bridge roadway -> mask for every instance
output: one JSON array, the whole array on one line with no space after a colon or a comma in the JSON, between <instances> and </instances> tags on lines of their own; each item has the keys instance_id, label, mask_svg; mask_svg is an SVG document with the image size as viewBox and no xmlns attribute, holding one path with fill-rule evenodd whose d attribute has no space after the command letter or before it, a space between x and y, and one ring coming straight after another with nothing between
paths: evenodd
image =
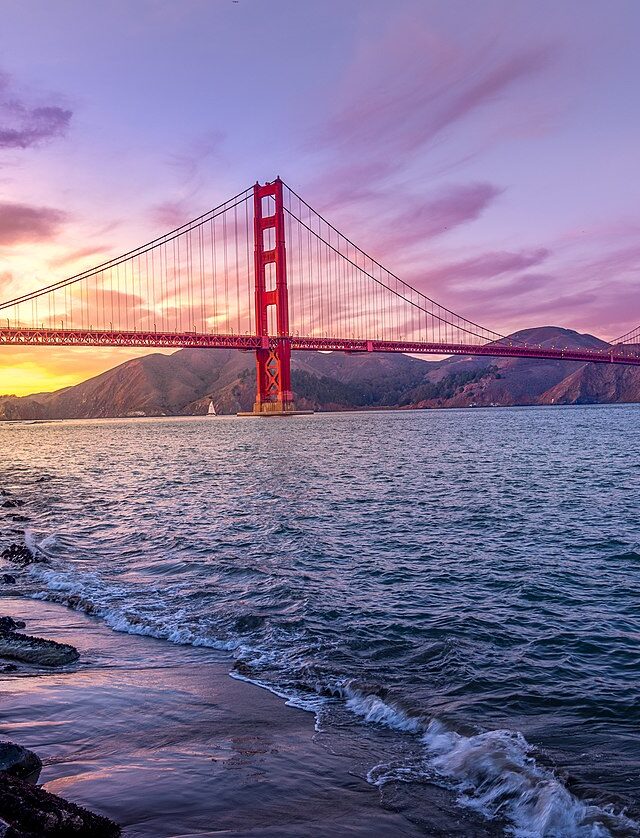
<instances>
[{"instance_id":1,"label":"bridge roadway","mask_svg":"<svg viewBox=\"0 0 640 838\"><path fill-rule=\"evenodd\" d=\"M25 346L133 347L152 348L228 348L248 351L276 346L280 341L289 340L293 351L333 351L353 353L380 352L397 352L415 354L509 357L634 365L640 367L640 344L610 346L592 350L519 345L506 339L481 345L439 342L370 340L350 338L308 337L293 335L287 338L271 336L263 337L247 334L213 334L193 332L140 331L76 329L40 329L3 326L0 330L0 345Z\"/></svg>"}]
</instances>

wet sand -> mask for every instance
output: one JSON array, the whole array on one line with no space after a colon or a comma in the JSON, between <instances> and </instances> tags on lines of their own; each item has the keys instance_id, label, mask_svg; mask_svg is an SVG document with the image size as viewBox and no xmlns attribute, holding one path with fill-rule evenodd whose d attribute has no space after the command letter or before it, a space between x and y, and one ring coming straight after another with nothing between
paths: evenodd
<instances>
[{"instance_id":1,"label":"wet sand","mask_svg":"<svg viewBox=\"0 0 640 838\"><path fill-rule=\"evenodd\" d=\"M46 603L2 597L2 612L26 620L29 632L75 645L81 653L81 663L64 672L0 677L0 734L38 752L45 765L40 779L46 789L118 821L125 836L252 835L421 835L401 815L381 809L377 791L351 772L347 761L328 753L314 742L313 715L290 707L266 691L228 677L228 666L215 651L173 645L150 638L117 634L84 615Z\"/></svg>"}]
</instances>

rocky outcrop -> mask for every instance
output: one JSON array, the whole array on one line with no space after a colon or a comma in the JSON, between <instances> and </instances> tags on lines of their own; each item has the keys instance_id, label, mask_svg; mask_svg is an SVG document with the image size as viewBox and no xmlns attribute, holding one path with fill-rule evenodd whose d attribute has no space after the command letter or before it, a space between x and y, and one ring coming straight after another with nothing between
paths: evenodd
<instances>
[{"instance_id":1,"label":"rocky outcrop","mask_svg":"<svg viewBox=\"0 0 640 838\"><path fill-rule=\"evenodd\" d=\"M543 394L540 399L540 404L586 404L632 402L640 402L640 368L621 365L603 365L583 364L580 368Z\"/></svg>"},{"instance_id":2,"label":"rocky outcrop","mask_svg":"<svg viewBox=\"0 0 640 838\"><path fill-rule=\"evenodd\" d=\"M120 828L108 818L92 813L85 809L52 794L17 777L6 774L0 774L0 836L7 838L115 838L121 834Z\"/></svg>"},{"instance_id":3,"label":"rocky outcrop","mask_svg":"<svg viewBox=\"0 0 640 838\"><path fill-rule=\"evenodd\" d=\"M26 622L19 620L17 621L12 618L8 616L2 616L0 619L0 634L14 631L18 629L24 629L26 626Z\"/></svg>"},{"instance_id":4,"label":"rocky outcrop","mask_svg":"<svg viewBox=\"0 0 640 838\"><path fill-rule=\"evenodd\" d=\"M31 751L23 747L12 742L0 742L0 773L4 773L25 779L37 780L40 771L42 767L42 763L39 757Z\"/></svg>"},{"instance_id":5,"label":"rocky outcrop","mask_svg":"<svg viewBox=\"0 0 640 838\"><path fill-rule=\"evenodd\" d=\"M46 563L46 558L36 555L25 545L13 543L0 552L0 558L22 567L35 563Z\"/></svg>"},{"instance_id":6,"label":"rocky outcrop","mask_svg":"<svg viewBox=\"0 0 640 838\"><path fill-rule=\"evenodd\" d=\"M23 634L13 631L0 632L0 657L33 665L48 667L59 667L75 662L79 657L79 653L73 646L33 636Z\"/></svg>"}]
</instances>

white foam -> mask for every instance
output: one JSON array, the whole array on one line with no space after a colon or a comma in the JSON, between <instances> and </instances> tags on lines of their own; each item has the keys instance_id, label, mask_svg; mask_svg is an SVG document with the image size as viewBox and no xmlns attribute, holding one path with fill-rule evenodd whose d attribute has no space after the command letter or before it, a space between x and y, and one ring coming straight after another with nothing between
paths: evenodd
<instances>
[{"instance_id":1,"label":"white foam","mask_svg":"<svg viewBox=\"0 0 640 838\"><path fill-rule=\"evenodd\" d=\"M593 805L578 800L555 775L552 770L540 765L531 754L532 748L521 733L509 730L495 730L467 737L447 728L438 720L431 720L424 730L419 720L377 697L356 690L347 701L347 707L370 722L377 722L398 730L420 733L425 752L423 760L377 765L368 772L367 781L380 787L390 782L407 783L438 779L456 791L461 805L475 809L489 819L500 818L507 822L507 832L517 838L604 838L613 834L639 834L640 825L612 808Z\"/></svg>"},{"instance_id":2,"label":"white foam","mask_svg":"<svg viewBox=\"0 0 640 838\"><path fill-rule=\"evenodd\" d=\"M531 747L521 733L508 730L496 730L471 736L464 736L448 729L440 722L432 720L422 738L426 750L428 769L451 781L458 791L460 804L475 808L488 817L502 817L510 823L509 831L518 838L597 838L611 835L610 826L638 827L623 815L616 815L610 810L580 802L550 770L538 764L531 754Z\"/></svg>"},{"instance_id":3,"label":"white foam","mask_svg":"<svg viewBox=\"0 0 640 838\"><path fill-rule=\"evenodd\" d=\"M382 724L400 731L416 733L421 730L422 723L420 719L410 715L401 708L385 701L376 694L367 693L357 688L352 682L348 682L342 690L346 699L346 707L355 714L364 718L365 722Z\"/></svg>"},{"instance_id":4,"label":"white foam","mask_svg":"<svg viewBox=\"0 0 640 838\"><path fill-rule=\"evenodd\" d=\"M230 676L237 680L252 684L266 690L280 698L284 699L286 705L315 714L315 730L320 732L321 716L321 712L327 703L327 699L319 695L315 696L304 695L286 690L277 688L272 685L257 678L247 676L236 671L230 671Z\"/></svg>"},{"instance_id":5,"label":"white foam","mask_svg":"<svg viewBox=\"0 0 640 838\"><path fill-rule=\"evenodd\" d=\"M61 603L71 608L100 618L114 631L166 640L179 645L190 645L231 652L239 646L239 639L220 639L197 633L187 626L180 623L180 615L165 616L160 613L149 615L142 614L131 608L123 609L113 603L126 600L126 591L113 586L107 590L95 574L85 572L81 578L69 575L47 564L33 564L29 569L32 577L46 586L46 590L33 593L32 598Z\"/></svg>"},{"instance_id":6,"label":"white foam","mask_svg":"<svg viewBox=\"0 0 640 838\"><path fill-rule=\"evenodd\" d=\"M38 541L34 533L30 528L26 528L24 531L25 544L34 557L40 554L47 558L51 558L50 554L47 551L49 547L55 545L57 538L55 534L51 534Z\"/></svg>"}]
</instances>

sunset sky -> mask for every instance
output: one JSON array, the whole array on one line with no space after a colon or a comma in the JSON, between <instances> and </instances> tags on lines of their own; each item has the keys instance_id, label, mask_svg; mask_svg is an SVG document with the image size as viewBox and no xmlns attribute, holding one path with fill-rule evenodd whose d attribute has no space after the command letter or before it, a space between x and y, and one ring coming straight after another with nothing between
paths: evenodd
<instances>
[{"instance_id":1,"label":"sunset sky","mask_svg":"<svg viewBox=\"0 0 640 838\"><path fill-rule=\"evenodd\" d=\"M0 301L72 274L133 247L201 213L255 182L279 175L374 257L445 305L503 334L523 327L554 324L613 338L640 323L640 162L640 49L640 4L635 0L482 0L322 0L187 0L91 3L67 0L4 0L0 33ZM0 393L27 393L69 385L133 356L130 350L0 349Z\"/></svg>"}]
</instances>

